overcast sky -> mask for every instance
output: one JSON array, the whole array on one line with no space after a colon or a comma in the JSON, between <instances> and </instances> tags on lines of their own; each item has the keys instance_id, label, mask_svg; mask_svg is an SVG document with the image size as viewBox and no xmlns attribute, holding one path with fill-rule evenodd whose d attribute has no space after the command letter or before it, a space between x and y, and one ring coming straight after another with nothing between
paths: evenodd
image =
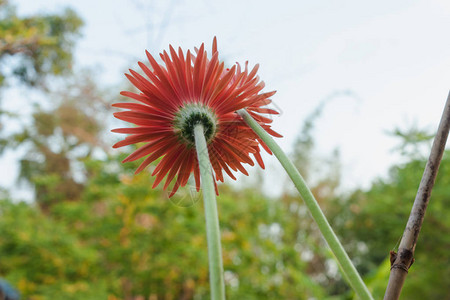
<instances>
[{"instance_id":1,"label":"overcast sky","mask_svg":"<svg viewBox=\"0 0 450 300\"><path fill-rule=\"evenodd\" d=\"M217 36L222 59L230 63L250 61L250 65L260 63L260 77L266 82L266 91L277 90L273 100L283 113L274 120L274 128L285 136L280 141L282 147L289 151L305 118L323 99L332 98L319 121L315 135L318 145L318 154L326 155L336 148L340 149L344 171L344 183L347 187L366 186L375 176L385 176L389 166L399 160L399 156L391 151L397 141L385 134L396 127L407 128L414 124L435 131L450 87L450 1L357 1L219 1L197 0L193 1L171 0L167 1L81 0L20 0L15 2L21 15L39 12L57 12L66 7L72 7L84 20L83 36L77 46L76 57L78 66L97 66L100 70L100 82L119 85L126 80L122 73L128 68L137 68L137 60L144 60L144 49L156 54L167 48L169 43L189 50L205 41L209 50L213 36ZM275 159L266 157L272 173L277 174Z\"/></svg>"}]
</instances>

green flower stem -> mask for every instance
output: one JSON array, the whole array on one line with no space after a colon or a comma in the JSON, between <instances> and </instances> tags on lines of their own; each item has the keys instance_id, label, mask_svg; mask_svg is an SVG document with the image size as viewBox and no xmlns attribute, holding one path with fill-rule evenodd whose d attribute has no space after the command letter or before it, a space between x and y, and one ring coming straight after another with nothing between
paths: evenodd
<instances>
[{"instance_id":1,"label":"green flower stem","mask_svg":"<svg viewBox=\"0 0 450 300\"><path fill-rule=\"evenodd\" d=\"M278 159L295 185L309 210L313 218L317 224L324 238L328 244L343 272L349 283L360 299L373 299L371 295L360 276L331 227L312 193L299 172L287 156L272 138L252 117L246 110L242 109L237 112L245 121L267 145Z\"/></svg>"},{"instance_id":2,"label":"green flower stem","mask_svg":"<svg viewBox=\"0 0 450 300\"><path fill-rule=\"evenodd\" d=\"M211 300L225 300L225 294L224 275L221 248L220 234L218 214L216 199L215 189L211 167L203 125L199 124L194 126L195 143L199 164L204 204L206 223L207 238L209 265L210 278Z\"/></svg>"}]
</instances>

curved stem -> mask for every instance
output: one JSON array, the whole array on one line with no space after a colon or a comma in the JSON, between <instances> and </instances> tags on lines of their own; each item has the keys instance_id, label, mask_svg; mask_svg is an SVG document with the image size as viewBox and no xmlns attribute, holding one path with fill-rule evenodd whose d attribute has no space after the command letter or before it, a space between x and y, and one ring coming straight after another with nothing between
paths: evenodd
<instances>
[{"instance_id":1,"label":"curved stem","mask_svg":"<svg viewBox=\"0 0 450 300\"><path fill-rule=\"evenodd\" d=\"M242 109L237 112L245 121L267 145L278 159L283 167L286 171L303 199L311 214L318 226L324 238L328 244L343 272L345 277L360 299L373 299L371 295L353 264L332 229L315 198L297 169L283 151L267 132L258 124L246 110Z\"/></svg>"},{"instance_id":2,"label":"curved stem","mask_svg":"<svg viewBox=\"0 0 450 300\"><path fill-rule=\"evenodd\" d=\"M215 190L206 140L204 133L204 129L201 124L197 124L194 128L195 143L199 165L203 195L204 206L206 222L206 226L208 251L210 279L211 299L214 300L225 300L225 291L223 265L222 259L220 233L218 215L216 200Z\"/></svg>"}]
</instances>

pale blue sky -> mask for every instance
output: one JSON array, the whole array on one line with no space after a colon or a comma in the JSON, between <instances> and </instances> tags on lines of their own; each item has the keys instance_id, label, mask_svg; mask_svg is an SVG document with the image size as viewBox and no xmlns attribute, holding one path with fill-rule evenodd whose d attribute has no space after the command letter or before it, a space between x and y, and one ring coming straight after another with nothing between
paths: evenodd
<instances>
[{"instance_id":1,"label":"pale blue sky","mask_svg":"<svg viewBox=\"0 0 450 300\"><path fill-rule=\"evenodd\" d=\"M316 133L319 154L328 154L336 147L340 147L344 171L344 184L348 187L367 184L376 176L385 175L389 166L400 158L391 152L396 141L384 133L396 127L406 128L415 122L421 127L436 128L450 85L450 1L356 1L210 1L204 0L186 1L176 0L166 1L80 0L76 1L60 0L18 0L17 5L20 13L55 12L66 6L74 8L86 22L76 54L77 64L88 66L96 65L102 70L101 81L118 85L126 80L122 73L128 68L137 68L137 59L144 60L144 48L156 54L171 44L189 50L203 42L210 48L212 37L217 35L222 58L229 62L250 60L250 64L260 63L260 76L266 83L266 91L274 89L278 91L273 100L282 111L282 115L274 120L274 128L286 136L279 141L284 149L290 149L305 117L326 97L340 91L351 90L357 97L339 96L330 103L319 121ZM274 159L265 157L273 174L281 174Z\"/></svg>"}]
</instances>

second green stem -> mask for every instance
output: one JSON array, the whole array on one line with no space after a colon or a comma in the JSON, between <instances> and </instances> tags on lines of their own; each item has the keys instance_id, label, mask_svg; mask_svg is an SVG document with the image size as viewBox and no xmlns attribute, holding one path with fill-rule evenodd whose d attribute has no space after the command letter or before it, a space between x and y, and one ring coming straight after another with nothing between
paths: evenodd
<instances>
[{"instance_id":1,"label":"second green stem","mask_svg":"<svg viewBox=\"0 0 450 300\"><path fill-rule=\"evenodd\" d=\"M261 127L245 109L242 109L237 112L244 120L267 145L278 159L283 167L286 171L303 199L311 214L318 226L324 238L328 244L349 283L360 299L369 300L373 299L371 295L360 276L340 242L332 229L310 189L307 187L306 183L299 172L294 165L283 151L267 132Z\"/></svg>"}]
</instances>

